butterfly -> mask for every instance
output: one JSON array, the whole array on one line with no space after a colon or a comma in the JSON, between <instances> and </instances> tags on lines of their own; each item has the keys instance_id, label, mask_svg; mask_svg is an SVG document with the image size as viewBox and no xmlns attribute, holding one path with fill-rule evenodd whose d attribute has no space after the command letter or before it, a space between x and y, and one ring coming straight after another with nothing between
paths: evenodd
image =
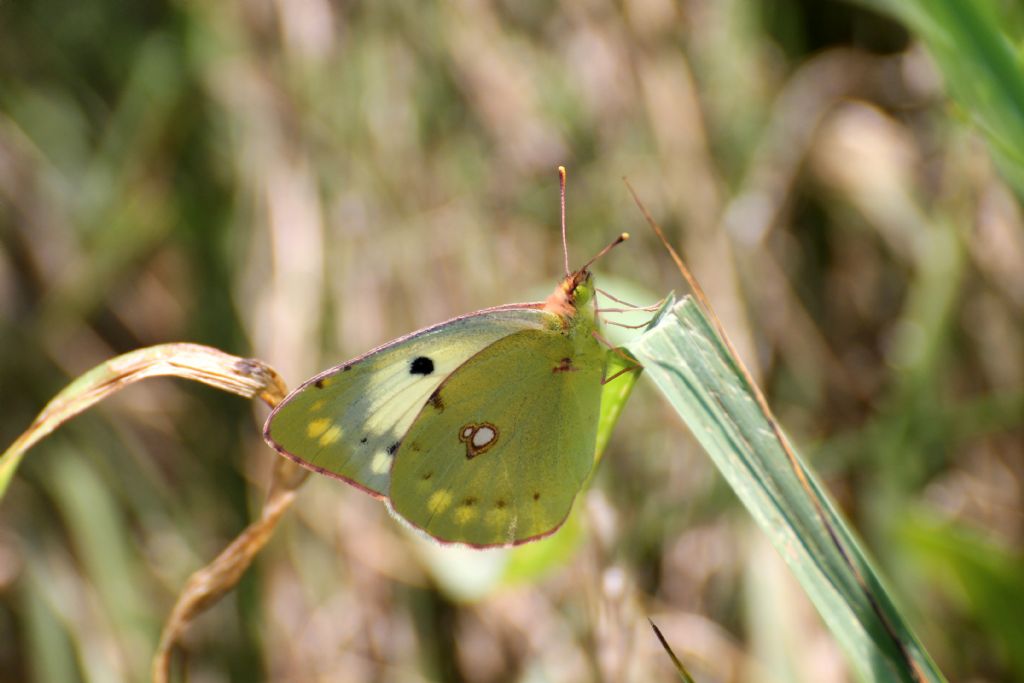
<instances>
[{"instance_id":1,"label":"butterfly","mask_svg":"<svg viewBox=\"0 0 1024 683\"><path fill-rule=\"evenodd\" d=\"M599 340L594 278L589 269L592 262L629 237L624 233L581 268L570 273L566 251L566 275L546 301L503 305L460 316L396 339L309 379L285 398L271 413L264 428L264 439L281 454L314 471L348 482L385 502L393 515L437 540L482 548L520 544L551 534L563 524L593 465L607 350ZM565 169L560 166L563 248L565 244Z\"/></svg>"}]
</instances>

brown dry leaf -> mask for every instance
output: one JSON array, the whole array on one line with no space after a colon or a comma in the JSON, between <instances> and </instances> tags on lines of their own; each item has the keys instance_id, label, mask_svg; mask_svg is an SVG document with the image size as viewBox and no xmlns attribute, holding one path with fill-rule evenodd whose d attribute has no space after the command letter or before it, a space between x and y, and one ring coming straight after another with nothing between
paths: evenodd
<instances>
[{"instance_id":1,"label":"brown dry leaf","mask_svg":"<svg viewBox=\"0 0 1024 683\"><path fill-rule=\"evenodd\" d=\"M248 398L258 397L273 408L288 392L277 372L261 361L233 356L210 347L187 343L172 343L140 349L108 360L77 378L48 403L25 432L0 457L0 496L2 496L22 459L30 448L65 422L102 400L136 382L150 377L175 376L200 382ZM194 616L213 604L233 588L270 537L280 518L293 502L297 489L305 480L309 472L282 458L275 464L269 495L259 520L251 524L212 562L192 575L180 595L165 625L152 667L153 681L166 681L169 675L171 654L178 639Z\"/></svg>"}]
</instances>

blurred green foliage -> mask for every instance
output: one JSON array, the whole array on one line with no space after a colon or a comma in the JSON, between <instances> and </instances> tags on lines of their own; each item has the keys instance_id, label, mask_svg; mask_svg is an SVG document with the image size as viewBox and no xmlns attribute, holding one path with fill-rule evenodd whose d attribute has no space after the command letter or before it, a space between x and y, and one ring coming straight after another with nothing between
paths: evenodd
<instances>
[{"instance_id":1,"label":"blurred green foliage","mask_svg":"<svg viewBox=\"0 0 1024 683\"><path fill-rule=\"evenodd\" d=\"M1024 51L1020 48L1024 37L1024 7L1020 3L1001 0L981 0L967 4L953 0L912 0L908 2L894 2L890 0L861 0L867 4L883 8L903 18L916 30L941 69L948 88L964 109L965 114L984 134L1002 171L1020 197L1024 197Z\"/></svg>"},{"instance_id":2,"label":"blurred green foliage","mask_svg":"<svg viewBox=\"0 0 1024 683\"><path fill-rule=\"evenodd\" d=\"M555 165L569 167L570 254L577 264L625 227L636 236L598 268L660 294L681 285L620 184L626 174L687 255L746 360L754 366L787 432L804 447L884 568L922 640L951 681L1024 679L1024 634L1013 625L1011 596L1024 595L1021 543L1024 532L1024 329L1024 218L983 143L1020 118L1019 100L962 98L951 108L942 82L961 95L949 61L965 74L985 73L984 55L957 42L970 24L927 24L952 37L948 54L926 49L898 23L858 6L793 0L599 0L556 8L537 2L331 4L322 0L75 4L0 2L0 387L5 398L0 437L6 446L70 378L118 353L154 343L189 339L274 364L290 384L410 329L552 286L561 270ZM562 568L529 585L510 586L474 603L457 602L434 580L429 563L376 502L333 481L311 478L298 505L234 595L198 620L187 643L190 680L671 680L675 674L645 622L650 613L697 680L843 680L846 665L820 621L703 456L650 392L639 386L584 503L581 549ZM31 453L0 509L0 681L144 680L160 626L188 574L214 556L258 511L273 455L257 436L265 410L201 387L163 381L137 387L66 426ZM992 4L987 30L1002 31L1019 68L1021 11L1008 2ZM980 120L987 139L964 124Z\"/></svg>"}]
</instances>

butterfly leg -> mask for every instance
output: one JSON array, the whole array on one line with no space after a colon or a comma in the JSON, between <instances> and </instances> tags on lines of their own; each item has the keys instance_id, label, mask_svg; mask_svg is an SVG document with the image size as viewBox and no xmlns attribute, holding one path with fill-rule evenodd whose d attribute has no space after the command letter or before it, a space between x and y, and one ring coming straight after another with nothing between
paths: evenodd
<instances>
[{"instance_id":1,"label":"butterfly leg","mask_svg":"<svg viewBox=\"0 0 1024 683\"><path fill-rule=\"evenodd\" d=\"M643 323L632 325L621 323L614 321L608 320L604 320L603 323L626 329L640 329L648 327L650 324L650 320Z\"/></svg>"},{"instance_id":2,"label":"butterfly leg","mask_svg":"<svg viewBox=\"0 0 1024 683\"><path fill-rule=\"evenodd\" d=\"M654 304L647 306L641 306L635 305L614 296L605 290L598 288L595 290L603 296L627 307L626 309L607 309L608 311L617 312L624 312L637 310L648 311L657 311L664 303L664 298Z\"/></svg>"},{"instance_id":3,"label":"butterfly leg","mask_svg":"<svg viewBox=\"0 0 1024 683\"><path fill-rule=\"evenodd\" d=\"M638 306L617 298L606 291L602 289L596 289L597 293L625 306L625 308L602 308L598 306L595 310L596 314L611 313L627 313L637 311L644 311L651 312L659 310L665 304L665 298L649 306ZM649 320L641 324L631 325L605 319L605 323L627 329L640 329L645 327L649 324Z\"/></svg>"},{"instance_id":4,"label":"butterfly leg","mask_svg":"<svg viewBox=\"0 0 1024 683\"><path fill-rule=\"evenodd\" d=\"M622 369L609 377L604 377L601 382L602 386L612 381L622 375L626 373L638 370L642 370L643 366L638 363L635 359L628 355L620 348L613 344L601 335L598 331L594 330L592 334L599 342L606 346L614 353L626 361L631 366Z\"/></svg>"}]
</instances>

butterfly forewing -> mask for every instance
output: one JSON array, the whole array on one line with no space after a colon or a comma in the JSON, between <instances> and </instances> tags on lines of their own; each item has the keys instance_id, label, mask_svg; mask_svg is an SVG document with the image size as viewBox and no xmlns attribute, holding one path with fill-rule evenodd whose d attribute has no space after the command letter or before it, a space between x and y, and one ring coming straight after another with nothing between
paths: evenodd
<instances>
[{"instance_id":1,"label":"butterfly forewing","mask_svg":"<svg viewBox=\"0 0 1024 683\"><path fill-rule=\"evenodd\" d=\"M391 508L402 518L439 540L484 547L519 543L551 533L561 525L591 469L595 445L604 354L589 332L576 334L550 329L522 331L498 340L477 353L440 384L400 442L391 472Z\"/></svg>"},{"instance_id":2,"label":"butterfly forewing","mask_svg":"<svg viewBox=\"0 0 1024 683\"><path fill-rule=\"evenodd\" d=\"M550 318L533 303L492 309L457 318L411 334L312 378L287 397L269 417L264 430L265 439L279 452L316 471L341 478L378 496L388 496L391 462L403 435L408 430L430 396L444 379L474 355L503 338L525 330L540 330L550 324Z\"/></svg>"}]
</instances>

